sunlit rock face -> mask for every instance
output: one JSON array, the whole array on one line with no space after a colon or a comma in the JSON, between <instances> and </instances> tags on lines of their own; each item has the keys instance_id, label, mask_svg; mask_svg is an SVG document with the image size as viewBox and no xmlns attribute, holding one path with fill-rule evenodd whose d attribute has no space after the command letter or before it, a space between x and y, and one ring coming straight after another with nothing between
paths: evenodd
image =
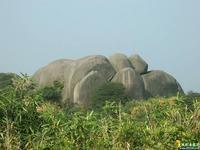
<instances>
[{"instance_id":1,"label":"sunlit rock face","mask_svg":"<svg viewBox=\"0 0 200 150\"><path fill-rule=\"evenodd\" d=\"M123 69L118 72L117 73L112 80L112 82L122 83L126 89L125 91L127 96L133 98L137 99L141 99L145 98L145 92L144 83L142 77L132 68L125 68Z\"/></svg>"},{"instance_id":2,"label":"sunlit rock face","mask_svg":"<svg viewBox=\"0 0 200 150\"><path fill-rule=\"evenodd\" d=\"M64 87L62 93L62 104L76 104L82 106L89 106L92 100L91 98L92 92L106 82L111 82L122 83L126 89L125 91L128 97L134 99L144 99L148 97L161 96L165 96L174 95L178 92L183 93L183 91L180 85L175 78L168 74L163 71L148 71L148 64L138 55L132 55L129 57L123 54L117 53L107 58L107 57L100 55L94 55L81 58L76 60L66 59L57 60L40 69L33 75L33 79L38 83L39 87L43 87L51 85L56 81L63 83Z\"/></svg>"}]
</instances>

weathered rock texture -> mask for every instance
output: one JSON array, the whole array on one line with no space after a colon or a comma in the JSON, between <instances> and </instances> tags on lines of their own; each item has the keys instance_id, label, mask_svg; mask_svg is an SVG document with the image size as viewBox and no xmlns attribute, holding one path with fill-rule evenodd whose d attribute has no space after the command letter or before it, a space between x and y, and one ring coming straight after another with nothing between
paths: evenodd
<instances>
[{"instance_id":1,"label":"weathered rock texture","mask_svg":"<svg viewBox=\"0 0 200 150\"><path fill-rule=\"evenodd\" d=\"M33 79L38 83L39 87L42 87L52 85L54 81L58 81L63 83L64 87L62 93L62 103L67 104L71 103L80 105L85 106L89 106L91 103L91 96L94 90L106 82L118 82L123 84L126 89L126 94L131 98L137 99L141 99L152 96L166 96L173 95L179 92L184 93L179 83L170 75L162 71L148 71L148 64L138 55L133 55L128 58L126 55L117 53L111 56L107 59L105 56L97 55L89 56L75 60L64 59L55 61L40 69L33 75Z\"/></svg>"},{"instance_id":2,"label":"weathered rock texture","mask_svg":"<svg viewBox=\"0 0 200 150\"><path fill-rule=\"evenodd\" d=\"M52 85L54 81L58 81L64 83L64 74L65 70L69 70L74 62L73 60L63 59L59 60L57 60L40 69L34 74L33 78L38 84L41 87Z\"/></svg>"},{"instance_id":3,"label":"weathered rock texture","mask_svg":"<svg viewBox=\"0 0 200 150\"><path fill-rule=\"evenodd\" d=\"M131 62L133 67L135 68L136 72L140 73L138 74L143 74L147 72L148 68L148 64L138 55L133 55L129 57L130 62Z\"/></svg>"},{"instance_id":4,"label":"weathered rock texture","mask_svg":"<svg viewBox=\"0 0 200 150\"><path fill-rule=\"evenodd\" d=\"M145 92L144 83L142 77L132 68L125 68L123 69L116 74L113 79L112 82L115 82L122 83L126 89L125 91L128 96L132 98L135 98L140 99L145 98Z\"/></svg>"},{"instance_id":5,"label":"weathered rock texture","mask_svg":"<svg viewBox=\"0 0 200 150\"><path fill-rule=\"evenodd\" d=\"M109 61L110 61L114 68L117 72L123 69L128 67L132 67L132 65L127 56L123 54L117 53L115 54L113 54L113 55L109 57Z\"/></svg>"},{"instance_id":6,"label":"weathered rock texture","mask_svg":"<svg viewBox=\"0 0 200 150\"><path fill-rule=\"evenodd\" d=\"M86 106L90 106L91 102L92 101L88 101L88 99L91 99L92 95L96 88L97 88L102 85L106 82L106 78L101 74L97 71L91 71L89 74L84 77L81 81L77 83L75 88L74 91L74 103L80 105Z\"/></svg>"},{"instance_id":7,"label":"weathered rock texture","mask_svg":"<svg viewBox=\"0 0 200 150\"><path fill-rule=\"evenodd\" d=\"M66 70L66 72L69 71L69 72L65 74L65 76L68 75L69 76L64 78L67 78L67 82L65 82L65 84L63 92L63 101L64 103L70 101L70 103L74 103L74 89L78 82L80 82L89 72L94 71L98 71L99 74L104 78L109 81L115 74L116 73L114 69L106 57L97 55L98 56L90 56L79 59L75 61L75 62L70 69ZM91 84L93 84L92 82Z\"/></svg>"}]
</instances>

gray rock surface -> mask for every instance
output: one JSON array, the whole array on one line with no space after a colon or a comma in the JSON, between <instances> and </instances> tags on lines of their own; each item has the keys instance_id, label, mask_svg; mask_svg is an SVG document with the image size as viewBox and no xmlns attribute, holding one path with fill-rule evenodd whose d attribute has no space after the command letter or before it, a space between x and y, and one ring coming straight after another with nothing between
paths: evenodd
<instances>
[{"instance_id":1,"label":"gray rock surface","mask_svg":"<svg viewBox=\"0 0 200 150\"><path fill-rule=\"evenodd\" d=\"M132 68L132 65L127 56L123 54L117 53L115 54L113 54L113 55L109 57L109 60L113 66L116 71L117 72L118 72L123 69L128 67Z\"/></svg>"},{"instance_id":2,"label":"gray rock surface","mask_svg":"<svg viewBox=\"0 0 200 150\"><path fill-rule=\"evenodd\" d=\"M129 59L132 64L132 65L136 71L140 74L146 73L148 69L148 64L138 55L133 55L129 57Z\"/></svg>"},{"instance_id":3,"label":"gray rock surface","mask_svg":"<svg viewBox=\"0 0 200 150\"><path fill-rule=\"evenodd\" d=\"M62 59L55 61L40 69L33 75L33 79L38 83L39 87L49 86L52 85L54 81L58 81L62 83L64 82L64 74L65 70L68 70L70 66L73 62L73 60L65 59Z\"/></svg>"},{"instance_id":4,"label":"gray rock surface","mask_svg":"<svg viewBox=\"0 0 200 150\"><path fill-rule=\"evenodd\" d=\"M115 82L122 83L126 89L125 91L128 96L135 99L140 99L145 98L145 90L143 80L142 78L134 69L130 68L125 68L123 69L116 74L112 81L113 82Z\"/></svg>"},{"instance_id":5,"label":"gray rock surface","mask_svg":"<svg viewBox=\"0 0 200 150\"><path fill-rule=\"evenodd\" d=\"M67 67L64 71L64 87L62 93L62 98L61 103L66 104L72 104L73 102L72 96L71 96L73 93L74 92L70 90L70 81L72 77L72 75L74 71L76 63L76 61L74 61L69 65L67 65Z\"/></svg>"},{"instance_id":6,"label":"gray rock surface","mask_svg":"<svg viewBox=\"0 0 200 150\"><path fill-rule=\"evenodd\" d=\"M150 97L161 96L170 96L178 94L176 93L178 92L183 93L183 91L178 82L172 76L168 74L163 71L152 71L146 74L142 75L144 82L146 92Z\"/></svg>"},{"instance_id":7,"label":"gray rock surface","mask_svg":"<svg viewBox=\"0 0 200 150\"><path fill-rule=\"evenodd\" d=\"M64 101L73 101L74 91L74 89L77 83L83 79L89 72L94 71L98 71L103 77L104 78L109 81L115 74L116 73L114 69L106 57L99 55L93 55L95 56L90 56L82 58L77 60L70 71L69 79L68 80L67 84L65 84L63 92L64 93L63 96Z\"/></svg>"},{"instance_id":8,"label":"gray rock surface","mask_svg":"<svg viewBox=\"0 0 200 150\"><path fill-rule=\"evenodd\" d=\"M102 85L107 81L102 74L97 71L91 71L89 74L84 77L81 81L76 84L74 91L74 104L78 104L78 105L87 107L91 105L92 102L91 101L92 95L95 90L96 89Z\"/></svg>"}]
</instances>

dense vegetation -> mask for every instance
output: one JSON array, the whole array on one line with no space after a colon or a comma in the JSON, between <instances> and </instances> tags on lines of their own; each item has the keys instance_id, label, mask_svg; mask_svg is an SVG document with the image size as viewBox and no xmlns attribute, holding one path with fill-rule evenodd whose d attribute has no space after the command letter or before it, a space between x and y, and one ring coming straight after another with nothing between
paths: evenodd
<instances>
[{"instance_id":1,"label":"dense vegetation","mask_svg":"<svg viewBox=\"0 0 200 150\"><path fill-rule=\"evenodd\" d=\"M57 81L54 81L53 85L45 87L39 90L39 92L41 92L43 99L48 100L46 101L51 101L55 102L58 101L56 102L60 101L62 96L61 96L62 94L63 84Z\"/></svg>"},{"instance_id":2,"label":"dense vegetation","mask_svg":"<svg viewBox=\"0 0 200 150\"><path fill-rule=\"evenodd\" d=\"M67 107L63 108L55 103L51 102L45 101L44 93L35 89L35 84L33 84L27 76L21 76L14 80L13 85L0 90L0 149L54 149L58 150L63 149L120 149L160 149L176 149L175 141L179 140L187 142L200 142L200 112L200 99L198 95L180 96L165 98L154 98L144 101L134 100L124 104L119 101L107 101L99 110L91 109L87 109L75 107Z\"/></svg>"},{"instance_id":3,"label":"dense vegetation","mask_svg":"<svg viewBox=\"0 0 200 150\"><path fill-rule=\"evenodd\" d=\"M128 101L128 97L126 95L125 90L125 86L124 88L123 84L119 83L108 82L104 84L103 85L96 89L95 90L92 96L93 103L92 104L92 108L101 108L104 104L105 106L106 101L114 102L119 103L123 102L124 103Z\"/></svg>"}]
</instances>

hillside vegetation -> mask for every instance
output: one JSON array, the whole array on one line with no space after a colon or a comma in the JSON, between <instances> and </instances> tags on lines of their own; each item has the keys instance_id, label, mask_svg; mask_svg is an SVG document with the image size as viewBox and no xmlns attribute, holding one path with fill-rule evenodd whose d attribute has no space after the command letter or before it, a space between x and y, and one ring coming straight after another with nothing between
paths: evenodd
<instances>
[{"instance_id":1,"label":"hillside vegetation","mask_svg":"<svg viewBox=\"0 0 200 150\"><path fill-rule=\"evenodd\" d=\"M88 109L68 106L62 107L52 101L46 101L43 91L35 89L35 84L33 84L27 76L21 76L14 80L13 85L0 90L0 149L7 149L11 150L24 149L49 149L58 150L62 149L66 150L81 149L111 149L115 150L150 149L176 149L176 140L179 140L183 142L200 142L200 99L198 94L189 96L181 96L177 94L178 96L166 98L162 97L145 100L135 100L127 101L125 104L120 101L107 100L99 109L92 108Z\"/></svg>"},{"instance_id":2,"label":"hillside vegetation","mask_svg":"<svg viewBox=\"0 0 200 150\"><path fill-rule=\"evenodd\" d=\"M12 84L12 77L13 79L16 75L17 74L9 73L0 73L0 89L7 87L7 86Z\"/></svg>"}]
</instances>

